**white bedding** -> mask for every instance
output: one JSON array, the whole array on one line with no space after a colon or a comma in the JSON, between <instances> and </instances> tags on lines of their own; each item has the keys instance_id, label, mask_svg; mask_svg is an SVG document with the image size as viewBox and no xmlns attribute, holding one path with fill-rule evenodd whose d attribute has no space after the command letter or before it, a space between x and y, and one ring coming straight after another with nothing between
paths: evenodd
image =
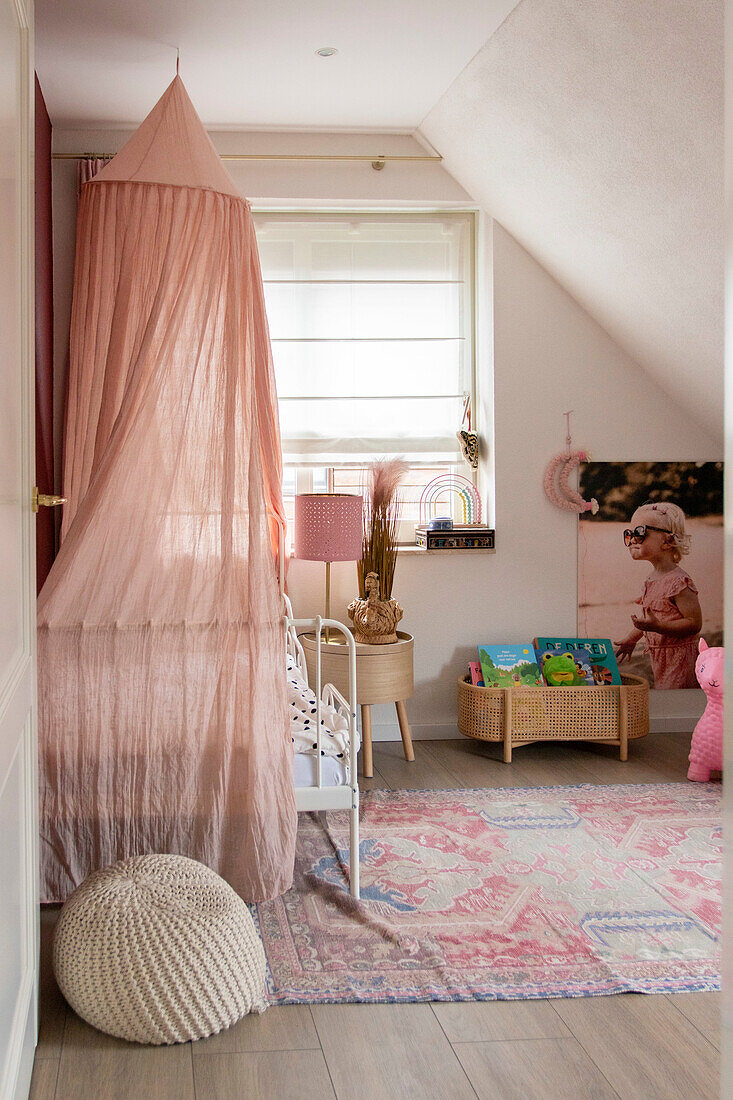
<instances>
[{"instance_id":1,"label":"white bedding","mask_svg":"<svg viewBox=\"0 0 733 1100\"><path fill-rule=\"evenodd\" d=\"M317 786L316 763L316 755L307 753L294 753L294 783L296 788L313 787ZM325 787L342 786L349 784L349 774L347 762L332 757L324 756L322 760L321 786Z\"/></svg>"},{"instance_id":2,"label":"white bedding","mask_svg":"<svg viewBox=\"0 0 733 1100\"><path fill-rule=\"evenodd\" d=\"M317 720L316 695L308 685L292 657L288 654L287 661L288 702L295 764L296 786L310 786L316 783L315 759L318 749L315 732ZM342 785L348 781L349 731L347 718L333 707L321 702L321 724L320 751L322 759L322 781L324 785ZM299 775L308 781L301 783Z\"/></svg>"}]
</instances>

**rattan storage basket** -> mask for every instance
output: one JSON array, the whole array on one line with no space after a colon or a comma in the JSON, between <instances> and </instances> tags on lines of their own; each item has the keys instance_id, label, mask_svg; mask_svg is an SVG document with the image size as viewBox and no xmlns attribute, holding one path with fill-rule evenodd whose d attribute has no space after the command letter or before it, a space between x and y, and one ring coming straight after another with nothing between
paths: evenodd
<instances>
[{"instance_id":1,"label":"rattan storage basket","mask_svg":"<svg viewBox=\"0 0 733 1100\"><path fill-rule=\"evenodd\" d=\"M504 761L511 762L513 747L539 740L593 740L620 745L620 759L627 760L629 740L645 736L649 731L649 684L640 678L624 674L621 686L593 687L540 687L490 688L474 686L467 677L458 680L458 729L466 736L485 741L502 741L504 745Z\"/></svg>"}]
</instances>

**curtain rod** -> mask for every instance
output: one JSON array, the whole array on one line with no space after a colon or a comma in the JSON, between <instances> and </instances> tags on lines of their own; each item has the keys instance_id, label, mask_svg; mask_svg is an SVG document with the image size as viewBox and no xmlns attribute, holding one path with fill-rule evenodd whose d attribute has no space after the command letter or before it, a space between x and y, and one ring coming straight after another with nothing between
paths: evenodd
<instances>
[{"instance_id":1,"label":"curtain rod","mask_svg":"<svg viewBox=\"0 0 733 1100\"><path fill-rule=\"evenodd\" d=\"M220 160L227 161L346 161L369 162L376 168L383 168L387 161L408 162L442 162L442 156L438 153L434 155L410 155L388 154L371 155L363 154L220 154ZM85 152L83 153L53 153L51 159L66 160L91 159L110 159L115 154Z\"/></svg>"}]
</instances>

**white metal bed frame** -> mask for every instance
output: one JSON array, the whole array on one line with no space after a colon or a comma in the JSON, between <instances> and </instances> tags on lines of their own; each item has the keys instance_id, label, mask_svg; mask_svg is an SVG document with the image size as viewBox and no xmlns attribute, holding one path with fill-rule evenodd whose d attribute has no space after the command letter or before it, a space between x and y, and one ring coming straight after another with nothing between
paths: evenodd
<instances>
[{"instance_id":1,"label":"white metal bed frame","mask_svg":"<svg viewBox=\"0 0 733 1100\"><path fill-rule=\"evenodd\" d=\"M356 733L356 648L352 633L342 622L318 616L312 619L294 618L292 606L284 590L284 529L280 525L279 582L285 606L286 647L307 683L308 681L305 654L298 637L298 630L313 631L318 641L316 653L316 685L308 685L315 690L316 702L316 784L295 788L296 808L298 812L317 812L331 810L349 810L350 814L349 870L351 895L358 899L360 895L359 838L359 799ZM322 785L321 728L321 706L332 706L347 719L349 735L348 768L348 784ZM348 700L330 683L322 685L321 660L322 633L325 628L342 633L348 649Z\"/></svg>"}]
</instances>

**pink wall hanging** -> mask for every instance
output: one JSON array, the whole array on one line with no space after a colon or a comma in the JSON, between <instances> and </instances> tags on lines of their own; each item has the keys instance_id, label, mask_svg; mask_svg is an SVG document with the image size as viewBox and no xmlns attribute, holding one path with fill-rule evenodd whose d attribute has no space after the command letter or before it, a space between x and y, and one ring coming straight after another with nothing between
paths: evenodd
<instances>
[{"instance_id":1,"label":"pink wall hanging","mask_svg":"<svg viewBox=\"0 0 733 1100\"><path fill-rule=\"evenodd\" d=\"M550 502L560 509L578 514L589 512L596 515L600 506L595 498L586 502L570 484L570 475L581 463L589 460L589 454L583 450L573 451L570 430L570 421L571 411L565 413L567 429L565 450L552 457L545 469L543 479L543 489Z\"/></svg>"}]
</instances>

